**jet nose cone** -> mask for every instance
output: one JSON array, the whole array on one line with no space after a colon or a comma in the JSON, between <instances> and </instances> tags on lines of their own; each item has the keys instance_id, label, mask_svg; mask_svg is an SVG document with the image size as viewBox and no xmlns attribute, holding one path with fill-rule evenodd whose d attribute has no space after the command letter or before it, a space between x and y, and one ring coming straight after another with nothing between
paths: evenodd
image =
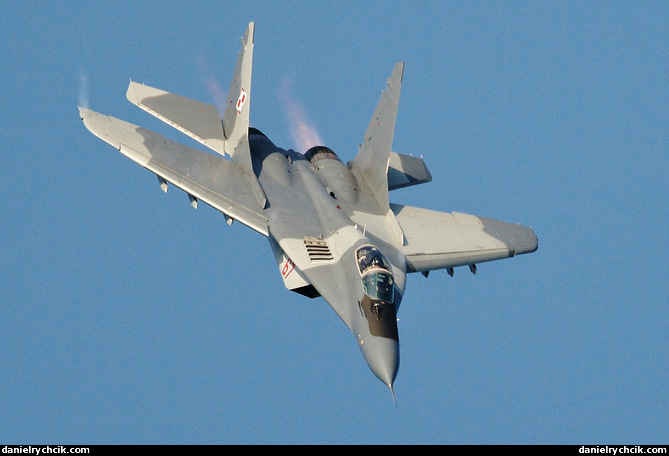
<instances>
[{"instance_id":1,"label":"jet nose cone","mask_svg":"<svg viewBox=\"0 0 669 456\"><path fill-rule=\"evenodd\" d=\"M363 355L367 363L372 371L384 384L388 385L391 389L399 369L399 342L395 339L371 336L361 341L360 347Z\"/></svg>"}]
</instances>

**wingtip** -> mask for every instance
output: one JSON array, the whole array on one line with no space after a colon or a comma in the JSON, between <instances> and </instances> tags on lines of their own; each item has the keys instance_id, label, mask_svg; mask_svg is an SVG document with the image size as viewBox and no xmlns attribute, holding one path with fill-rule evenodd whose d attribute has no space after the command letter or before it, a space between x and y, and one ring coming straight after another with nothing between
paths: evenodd
<instances>
[{"instance_id":1,"label":"wingtip","mask_svg":"<svg viewBox=\"0 0 669 456\"><path fill-rule=\"evenodd\" d=\"M90 111L91 110L85 107L79 106L78 105L78 109L81 120L83 120Z\"/></svg>"}]
</instances>

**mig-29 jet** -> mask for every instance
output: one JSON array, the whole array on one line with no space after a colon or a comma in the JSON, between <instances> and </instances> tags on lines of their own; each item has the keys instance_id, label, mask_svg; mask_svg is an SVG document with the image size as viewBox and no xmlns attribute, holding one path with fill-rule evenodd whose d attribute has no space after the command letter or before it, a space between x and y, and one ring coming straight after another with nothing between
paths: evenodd
<instances>
[{"instance_id":1,"label":"mig-29 jet","mask_svg":"<svg viewBox=\"0 0 669 456\"><path fill-rule=\"evenodd\" d=\"M254 27L251 21L243 38L222 118L214 106L133 82L129 86L126 94L129 101L216 152L211 154L182 145L141 127L80 107L79 112L86 128L129 158L157 175L160 186L166 192L169 183L186 191L194 208L201 201L222 212L227 222L238 221L266 237L277 262L279 271L287 289L312 298L323 297L353 333L364 358L374 374L389 387L394 400L393 384L399 368L399 342L397 317L408 273L420 272L427 276L430 270L444 269L452 276L454 267L467 266L475 273L477 263L507 258L535 251L539 244L532 228L459 213L449 213L389 203L389 190L429 182L432 178L422 159L391 151L404 67L402 62L396 64L370 121L355 159L345 164L329 147L317 146L301 153L278 147L259 130L249 126Z\"/></svg>"}]
</instances>

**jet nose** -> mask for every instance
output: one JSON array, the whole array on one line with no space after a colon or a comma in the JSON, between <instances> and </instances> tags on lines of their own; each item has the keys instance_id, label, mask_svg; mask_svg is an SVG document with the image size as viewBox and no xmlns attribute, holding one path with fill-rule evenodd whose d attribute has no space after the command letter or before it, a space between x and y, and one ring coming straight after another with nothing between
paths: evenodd
<instances>
[{"instance_id":1,"label":"jet nose","mask_svg":"<svg viewBox=\"0 0 669 456\"><path fill-rule=\"evenodd\" d=\"M385 384L391 389L399 369L399 342L391 338L370 336L361 341L360 347L363 355L372 372Z\"/></svg>"}]
</instances>

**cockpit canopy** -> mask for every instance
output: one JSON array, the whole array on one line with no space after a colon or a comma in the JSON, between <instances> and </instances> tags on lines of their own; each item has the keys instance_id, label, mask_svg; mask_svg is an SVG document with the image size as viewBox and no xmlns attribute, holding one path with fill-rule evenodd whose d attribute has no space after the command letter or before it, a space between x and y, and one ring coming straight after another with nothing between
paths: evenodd
<instances>
[{"instance_id":1,"label":"cockpit canopy","mask_svg":"<svg viewBox=\"0 0 669 456\"><path fill-rule=\"evenodd\" d=\"M390 263L379 249L370 245L366 245L359 248L356 252L356 257L359 271L361 275L364 275L368 270L373 268L384 269L389 272L391 271Z\"/></svg>"},{"instance_id":2,"label":"cockpit canopy","mask_svg":"<svg viewBox=\"0 0 669 456\"><path fill-rule=\"evenodd\" d=\"M362 283L365 294L373 300L378 300L390 303L394 303L394 281L389 260L376 247L369 245L359 248L356 252L356 258L359 271L362 277Z\"/></svg>"}]
</instances>

